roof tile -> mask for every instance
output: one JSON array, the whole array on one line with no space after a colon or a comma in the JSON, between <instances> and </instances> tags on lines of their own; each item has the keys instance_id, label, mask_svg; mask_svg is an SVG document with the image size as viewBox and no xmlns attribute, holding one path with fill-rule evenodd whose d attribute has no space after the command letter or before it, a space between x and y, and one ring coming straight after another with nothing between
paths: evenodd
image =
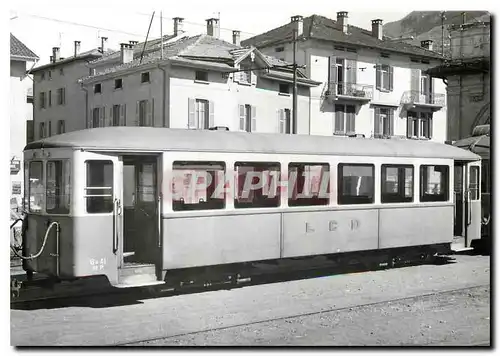
<instances>
[{"instance_id":1,"label":"roof tile","mask_svg":"<svg viewBox=\"0 0 500 356\"><path fill-rule=\"evenodd\" d=\"M10 55L25 58L29 60L37 60L40 58L23 43L18 39L11 33L10 36Z\"/></svg>"},{"instance_id":2,"label":"roof tile","mask_svg":"<svg viewBox=\"0 0 500 356\"><path fill-rule=\"evenodd\" d=\"M395 41L390 41L386 36L382 41L372 36L370 31L356 26L348 25L348 34L343 33L338 27L336 21L319 15L313 15L303 19L304 36L308 38L325 40L365 47L372 47L388 51L402 53L439 59L443 58L440 54L417 46ZM243 46L253 45L259 48L270 46L275 43L277 44L283 41L292 40L293 31L293 24L289 23L271 30L267 32L242 41Z\"/></svg>"}]
</instances>

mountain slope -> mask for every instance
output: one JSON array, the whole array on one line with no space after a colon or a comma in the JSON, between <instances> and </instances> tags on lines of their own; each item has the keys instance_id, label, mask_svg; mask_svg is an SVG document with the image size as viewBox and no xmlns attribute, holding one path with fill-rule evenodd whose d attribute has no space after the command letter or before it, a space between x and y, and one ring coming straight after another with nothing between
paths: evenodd
<instances>
[{"instance_id":1,"label":"mountain slope","mask_svg":"<svg viewBox=\"0 0 500 356\"><path fill-rule=\"evenodd\" d=\"M444 23L444 37L442 36L441 17L441 12L437 11L413 11L402 19L397 21L391 22L384 25L383 29L384 35L394 38L405 38L413 36L413 40L404 41L420 47L420 41L429 39L434 41L434 50L440 52L443 38L444 38L444 54L447 55L449 51L449 37L448 26L452 24L458 25L462 23L462 11L446 11ZM490 14L485 11L467 11L465 17L465 23L479 21L490 21Z\"/></svg>"}]
</instances>

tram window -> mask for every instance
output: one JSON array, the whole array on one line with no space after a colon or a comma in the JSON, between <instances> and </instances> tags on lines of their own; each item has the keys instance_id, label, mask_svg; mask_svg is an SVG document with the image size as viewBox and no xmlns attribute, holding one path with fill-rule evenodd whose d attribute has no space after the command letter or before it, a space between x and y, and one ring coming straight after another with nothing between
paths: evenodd
<instances>
[{"instance_id":1,"label":"tram window","mask_svg":"<svg viewBox=\"0 0 500 356\"><path fill-rule=\"evenodd\" d=\"M288 206L306 206L327 205L329 202L329 164L299 163L290 163L288 167Z\"/></svg>"},{"instance_id":2,"label":"tram window","mask_svg":"<svg viewBox=\"0 0 500 356\"><path fill-rule=\"evenodd\" d=\"M342 163L338 165L338 204L342 205L347 204L369 204L374 202L374 165L370 164L346 164Z\"/></svg>"},{"instance_id":3,"label":"tram window","mask_svg":"<svg viewBox=\"0 0 500 356\"><path fill-rule=\"evenodd\" d=\"M225 191L224 187L225 181L225 162L185 162L175 161L173 165L172 195L173 211L225 209Z\"/></svg>"},{"instance_id":4,"label":"tram window","mask_svg":"<svg viewBox=\"0 0 500 356\"><path fill-rule=\"evenodd\" d=\"M86 202L86 208L88 213L108 213L113 211L113 164L111 161L89 160L86 164L87 179L86 184L86 196L85 194Z\"/></svg>"},{"instance_id":5,"label":"tram window","mask_svg":"<svg viewBox=\"0 0 500 356\"><path fill-rule=\"evenodd\" d=\"M382 165L381 174L381 203L392 203L413 202L413 184L414 168L410 165Z\"/></svg>"},{"instance_id":6,"label":"tram window","mask_svg":"<svg viewBox=\"0 0 500 356\"><path fill-rule=\"evenodd\" d=\"M444 166L424 165L420 167L420 202L427 202L448 201L449 191L449 166Z\"/></svg>"},{"instance_id":7,"label":"tram window","mask_svg":"<svg viewBox=\"0 0 500 356\"><path fill-rule=\"evenodd\" d=\"M471 200L478 200L479 198L479 167L475 166L471 166L473 167L470 167L469 188L471 196Z\"/></svg>"},{"instance_id":8,"label":"tram window","mask_svg":"<svg viewBox=\"0 0 500 356\"><path fill-rule=\"evenodd\" d=\"M47 173L46 196L46 210L48 213L65 214L69 213L70 195L70 178L69 161L65 160L59 160L55 161L47 161Z\"/></svg>"},{"instance_id":9,"label":"tram window","mask_svg":"<svg viewBox=\"0 0 500 356\"><path fill-rule=\"evenodd\" d=\"M45 201L44 183L43 172L43 162L39 161L31 161L29 167L29 212L41 212L43 208Z\"/></svg>"},{"instance_id":10,"label":"tram window","mask_svg":"<svg viewBox=\"0 0 500 356\"><path fill-rule=\"evenodd\" d=\"M237 162L235 165L235 170L237 177L237 183L235 188L237 193L235 197L234 204L235 208L253 208L276 207L280 207L280 192L278 188L278 182L280 175L280 163L258 162Z\"/></svg>"}]
</instances>

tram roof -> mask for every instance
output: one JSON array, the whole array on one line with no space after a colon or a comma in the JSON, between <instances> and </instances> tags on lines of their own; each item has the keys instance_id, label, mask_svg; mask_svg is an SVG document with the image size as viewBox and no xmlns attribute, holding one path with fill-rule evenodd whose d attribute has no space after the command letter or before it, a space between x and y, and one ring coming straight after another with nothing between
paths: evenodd
<instances>
[{"instance_id":1,"label":"tram roof","mask_svg":"<svg viewBox=\"0 0 500 356\"><path fill-rule=\"evenodd\" d=\"M382 139L303 135L292 135L219 131L213 130L198 130L140 127L105 127L70 132L29 143L24 150L47 148L63 148L82 149L100 151L134 152L161 151L180 151L256 153L299 154L334 155L345 156L377 156L427 158L448 158L473 161L481 158L477 155L466 150L449 145L428 141L397 139Z\"/></svg>"}]
</instances>

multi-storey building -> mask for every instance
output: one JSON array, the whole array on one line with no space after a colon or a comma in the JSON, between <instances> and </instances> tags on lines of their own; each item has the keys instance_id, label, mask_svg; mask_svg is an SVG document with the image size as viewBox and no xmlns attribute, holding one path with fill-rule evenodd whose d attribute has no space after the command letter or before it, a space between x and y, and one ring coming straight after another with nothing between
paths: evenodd
<instances>
[{"instance_id":1,"label":"multi-storey building","mask_svg":"<svg viewBox=\"0 0 500 356\"><path fill-rule=\"evenodd\" d=\"M80 41L75 41L73 56L65 58L60 58L60 48L54 47L49 63L38 67L32 70L34 78L33 84L34 104L34 124L35 138L38 139L70 131L85 129L85 110L85 97L78 79L91 73L86 64L90 61L103 56L102 48L80 52Z\"/></svg>"},{"instance_id":2,"label":"multi-storey building","mask_svg":"<svg viewBox=\"0 0 500 356\"><path fill-rule=\"evenodd\" d=\"M490 38L490 22L476 22L462 25L455 25L450 27L451 57L444 63L427 71L431 75L447 81L448 120L448 133L447 140L454 141L470 136L476 126L490 123L490 50L491 45Z\"/></svg>"},{"instance_id":3,"label":"multi-storey building","mask_svg":"<svg viewBox=\"0 0 500 356\"><path fill-rule=\"evenodd\" d=\"M164 37L163 41L156 40L143 51L143 45L131 43L121 45L121 50L88 64L94 74L81 79L81 83L86 92L86 127L91 128L95 127L129 125L194 129L206 129L222 125L234 131L291 133L292 83L293 74L289 64L271 56L265 55L253 47L243 47L239 45L239 31L233 31L233 44L219 38L219 19L207 19L207 34L189 36L180 30L183 19L177 17L174 21L174 35ZM298 108L302 113L296 130L307 135L310 131L309 109L310 101L310 89L320 84L307 78L300 70L298 76Z\"/></svg>"},{"instance_id":4,"label":"multi-storey building","mask_svg":"<svg viewBox=\"0 0 500 356\"><path fill-rule=\"evenodd\" d=\"M23 193L23 167L22 162L23 150L28 141L32 141L32 101L29 94L29 89L31 85L31 79L27 73L27 63L33 63L33 65L38 61L39 57L11 33L10 38L10 143L10 184L12 205L20 206Z\"/></svg>"},{"instance_id":5,"label":"multi-storey building","mask_svg":"<svg viewBox=\"0 0 500 356\"><path fill-rule=\"evenodd\" d=\"M348 24L348 12L337 12L337 21L321 16L315 15L305 18L295 15L288 24L243 41L242 44L254 46L267 55L273 55L287 61L293 61L293 41L296 45L296 60L297 64L306 66L306 75L313 80L323 83L311 89L311 103L309 110L298 107L298 117L308 113L311 119L310 133L321 135L343 135L360 134L371 137L403 136L435 140L444 142L446 137L446 121L445 88L444 83L425 74L424 70L442 63L442 56L432 50L432 41L422 41L422 47L414 46L383 36L381 19L372 20L372 31L367 30Z\"/></svg>"}]
</instances>

